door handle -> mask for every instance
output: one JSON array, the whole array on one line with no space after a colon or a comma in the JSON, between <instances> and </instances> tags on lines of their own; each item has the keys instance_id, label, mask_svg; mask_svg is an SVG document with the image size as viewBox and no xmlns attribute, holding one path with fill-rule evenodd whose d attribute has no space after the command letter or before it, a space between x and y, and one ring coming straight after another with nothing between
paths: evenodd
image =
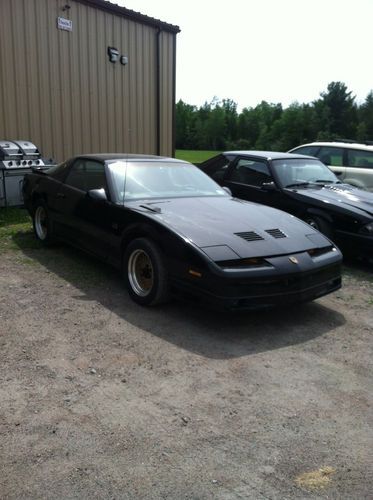
<instances>
[{"instance_id":1,"label":"door handle","mask_svg":"<svg viewBox=\"0 0 373 500\"><path fill-rule=\"evenodd\" d=\"M66 198L66 195L63 193L57 193L57 198L64 199Z\"/></svg>"}]
</instances>

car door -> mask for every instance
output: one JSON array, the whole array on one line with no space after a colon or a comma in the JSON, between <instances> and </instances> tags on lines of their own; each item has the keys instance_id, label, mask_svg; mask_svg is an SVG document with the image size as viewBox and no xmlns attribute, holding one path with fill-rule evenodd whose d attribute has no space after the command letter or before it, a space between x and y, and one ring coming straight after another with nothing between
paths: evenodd
<instances>
[{"instance_id":1,"label":"car door","mask_svg":"<svg viewBox=\"0 0 373 500\"><path fill-rule=\"evenodd\" d=\"M373 151L369 151L354 149L347 149L347 164L345 182L368 190L373 192Z\"/></svg>"},{"instance_id":2,"label":"car door","mask_svg":"<svg viewBox=\"0 0 373 500\"><path fill-rule=\"evenodd\" d=\"M268 164L265 160L243 157L238 157L229 169L224 178L222 185L227 186L235 197L272 206L277 206L280 202L278 198L282 195L277 189L270 171Z\"/></svg>"},{"instance_id":3,"label":"car door","mask_svg":"<svg viewBox=\"0 0 373 500\"><path fill-rule=\"evenodd\" d=\"M219 155L210 159L203 163L202 168L203 171L219 184L222 185L226 174L232 161L234 161L235 157L234 155L223 153Z\"/></svg>"},{"instance_id":4,"label":"car door","mask_svg":"<svg viewBox=\"0 0 373 500\"><path fill-rule=\"evenodd\" d=\"M77 159L73 164L64 182L57 193L56 208L59 234L65 239L87 251L96 254L105 259L108 255L110 246L110 234L112 230L111 223L112 216L111 212L115 209L109 201L94 199L87 193L92 189L104 189L107 194L105 171L105 165L99 162L87 159Z\"/></svg>"},{"instance_id":5,"label":"car door","mask_svg":"<svg viewBox=\"0 0 373 500\"><path fill-rule=\"evenodd\" d=\"M344 181L346 174L346 166L345 149L337 147L327 146L322 146L318 152L317 156L320 160L323 163L332 170L339 180Z\"/></svg>"}]
</instances>

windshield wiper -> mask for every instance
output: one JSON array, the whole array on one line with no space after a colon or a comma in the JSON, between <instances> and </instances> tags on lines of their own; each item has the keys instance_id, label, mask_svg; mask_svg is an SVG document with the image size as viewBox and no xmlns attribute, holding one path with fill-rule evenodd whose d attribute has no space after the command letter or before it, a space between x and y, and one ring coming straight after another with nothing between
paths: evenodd
<instances>
[{"instance_id":1,"label":"windshield wiper","mask_svg":"<svg viewBox=\"0 0 373 500\"><path fill-rule=\"evenodd\" d=\"M328 180L319 179L315 181L316 183L333 184L341 184L341 181L337 180L338 181Z\"/></svg>"},{"instance_id":2,"label":"windshield wiper","mask_svg":"<svg viewBox=\"0 0 373 500\"><path fill-rule=\"evenodd\" d=\"M302 182L300 183L293 183L285 186L285 188L297 187L313 185L317 185L316 184L314 181L313 183L309 182Z\"/></svg>"},{"instance_id":3,"label":"windshield wiper","mask_svg":"<svg viewBox=\"0 0 373 500\"><path fill-rule=\"evenodd\" d=\"M153 207L149 205L151 204L141 204L140 207L148 210L155 213L161 213L161 209L158 207Z\"/></svg>"}]
</instances>

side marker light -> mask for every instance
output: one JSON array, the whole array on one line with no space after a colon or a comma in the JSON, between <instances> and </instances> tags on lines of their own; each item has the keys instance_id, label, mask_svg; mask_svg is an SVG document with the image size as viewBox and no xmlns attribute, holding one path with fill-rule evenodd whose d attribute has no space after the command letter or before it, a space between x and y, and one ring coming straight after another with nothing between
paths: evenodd
<instances>
[{"instance_id":1,"label":"side marker light","mask_svg":"<svg viewBox=\"0 0 373 500\"><path fill-rule=\"evenodd\" d=\"M202 278L200 277L202 277L202 273L199 272L192 269L189 269L188 273L193 276L196 277Z\"/></svg>"}]
</instances>

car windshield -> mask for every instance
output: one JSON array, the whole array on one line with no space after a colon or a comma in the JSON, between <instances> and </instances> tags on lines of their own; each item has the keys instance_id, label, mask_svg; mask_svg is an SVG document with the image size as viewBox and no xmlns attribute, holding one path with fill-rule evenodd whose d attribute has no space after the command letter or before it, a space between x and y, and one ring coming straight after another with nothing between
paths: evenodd
<instances>
[{"instance_id":1,"label":"car windshield","mask_svg":"<svg viewBox=\"0 0 373 500\"><path fill-rule=\"evenodd\" d=\"M181 163L153 161L127 162L123 160L118 161L108 162L108 165L112 181L115 201L119 203L132 200L166 198L213 196L229 196L222 188L195 166L188 163Z\"/></svg>"},{"instance_id":2,"label":"car windshield","mask_svg":"<svg viewBox=\"0 0 373 500\"><path fill-rule=\"evenodd\" d=\"M328 184L341 183L331 170L318 160L308 159L282 159L280 160L273 160L272 164L282 188L302 186L303 187L318 185L321 186Z\"/></svg>"}]
</instances>

